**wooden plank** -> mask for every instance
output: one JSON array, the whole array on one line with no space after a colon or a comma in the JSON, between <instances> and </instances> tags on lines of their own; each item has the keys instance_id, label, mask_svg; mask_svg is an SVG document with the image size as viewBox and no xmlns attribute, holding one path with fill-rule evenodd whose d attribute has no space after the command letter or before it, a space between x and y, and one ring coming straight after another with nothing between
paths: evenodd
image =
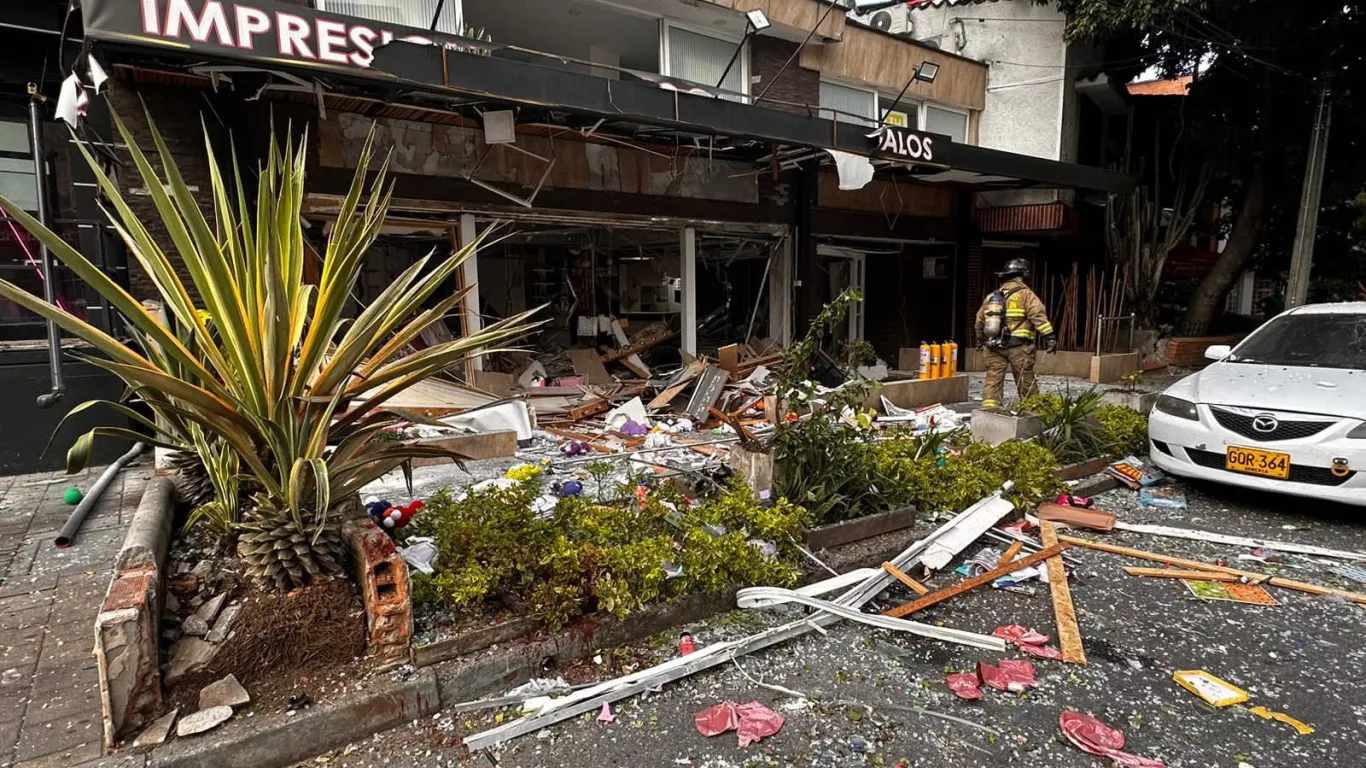
<instances>
[{"instance_id":1,"label":"wooden plank","mask_svg":"<svg viewBox=\"0 0 1366 768\"><path fill-rule=\"evenodd\" d=\"M1262 574L1150 552L1078 538L1063 535L1059 535L1059 540L1068 545L1176 566L1204 572L1213 572L1231 575L1247 579L1251 583L1262 583L1270 577Z\"/></svg>"},{"instance_id":2,"label":"wooden plank","mask_svg":"<svg viewBox=\"0 0 1366 768\"><path fill-rule=\"evenodd\" d=\"M587 417L608 411L612 405L607 398L602 398L597 400L586 403L569 406L566 410L571 420L578 421Z\"/></svg>"},{"instance_id":3,"label":"wooden plank","mask_svg":"<svg viewBox=\"0 0 1366 768\"><path fill-rule=\"evenodd\" d=\"M1058 637L1062 650L1062 660L1067 663L1086 664L1086 658L1071 596L1066 570L1061 556L1049 557L1046 563L1051 591ZM1045 521L1040 526L1042 543L1046 548L1059 546L1056 528L1052 523Z\"/></svg>"},{"instance_id":4,"label":"wooden plank","mask_svg":"<svg viewBox=\"0 0 1366 768\"><path fill-rule=\"evenodd\" d=\"M1066 545L1058 544L1017 560L1007 565L966 580L950 587L927 595L911 603L907 603L887 611L882 615L898 618L914 613L991 582L1000 577L1041 562L1062 552Z\"/></svg>"},{"instance_id":5,"label":"wooden plank","mask_svg":"<svg viewBox=\"0 0 1366 768\"><path fill-rule=\"evenodd\" d=\"M521 391L516 378L511 374L488 371L475 371L473 380L476 388L482 391L502 396L514 394Z\"/></svg>"},{"instance_id":6,"label":"wooden plank","mask_svg":"<svg viewBox=\"0 0 1366 768\"><path fill-rule=\"evenodd\" d=\"M694 361L683 368L669 380L669 385L647 404L647 410L657 410L668 406L674 399L691 385L692 381L702 374L707 369L707 363L699 361Z\"/></svg>"},{"instance_id":7,"label":"wooden plank","mask_svg":"<svg viewBox=\"0 0 1366 768\"><path fill-rule=\"evenodd\" d=\"M507 430L461 435L417 441L418 445L433 446L452 451L469 460L478 460L511 457L518 449L517 435L515 431ZM436 457L420 457L412 459L413 468L432 466L451 463L451 459Z\"/></svg>"},{"instance_id":8,"label":"wooden plank","mask_svg":"<svg viewBox=\"0 0 1366 768\"><path fill-rule=\"evenodd\" d=\"M1004 566L1014 560L1023 547L1023 541L1014 541L1008 548L998 563L998 566Z\"/></svg>"},{"instance_id":9,"label":"wooden plank","mask_svg":"<svg viewBox=\"0 0 1366 768\"><path fill-rule=\"evenodd\" d=\"M1273 586L1299 591L1311 594L1327 596L1336 596L1359 604L1366 605L1366 594L1344 590L1336 589L1308 583L1296 581L1279 577L1271 577L1268 582Z\"/></svg>"},{"instance_id":10,"label":"wooden plank","mask_svg":"<svg viewBox=\"0 0 1366 768\"><path fill-rule=\"evenodd\" d=\"M916 581L900 570L893 564L889 562L884 562L882 566L884 570L906 586L922 596L929 593L929 588Z\"/></svg>"},{"instance_id":11,"label":"wooden plank","mask_svg":"<svg viewBox=\"0 0 1366 768\"><path fill-rule=\"evenodd\" d=\"M1063 523L1067 525L1105 532L1114 529L1117 520L1116 516L1110 513L1096 510L1062 505L1050 502L1044 502L1038 505L1035 514L1040 521L1046 521L1052 523Z\"/></svg>"},{"instance_id":12,"label":"wooden plank","mask_svg":"<svg viewBox=\"0 0 1366 768\"><path fill-rule=\"evenodd\" d=\"M1133 576L1197 580L1206 581L1231 582L1238 582L1240 578L1233 575L1203 571L1183 569L1136 567L1124 567L1126 573Z\"/></svg>"},{"instance_id":13,"label":"wooden plank","mask_svg":"<svg viewBox=\"0 0 1366 768\"><path fill-rule=\"evenodd\" d=\"M669 330L659 334L654 334L644 339L639 340L626 347L613 351L603 356L604 362L614 362L622 359L648 350L677 335L676 331Z\"/></svg>"},{"instance_id":14,"label":"wooden plank","mask_svg":"<svg viewBox=\"0 0 1366 768\"><path fill-rule=\"evenodd\" d=\"M685 412L696 420L703 420L708 414L708 409L714 405L721 395L724 387L729 378L729 373L717 367L709 366L700 377Z\"/></svg>"},{"instance_id":15,"label":"wooden plank","mask_svg":"<svg viewBox=\"0 0 1366 768\"><path fill-rule=\"evenodd\" d=\"M718 349L718 362L721 368L733 376L737 373L740 360L740 344L731 344Z\"/></svg>"},{"instance_id":16,"label":"wooden plank","mask_svg":"<svg viewBox=\"0 0 1366 768\"><path fill-rule=\"evenodd\" d=\"M631 353L626 356L613 361L625 366L642 379L649 379L651 375L650 371L638 354ZM610 330L619 348L629 348L631 344L624 330L623 321L614 318L608 323Z\"/></svg>"},{"instance_id":17,"label":"wooden plank","mask_svg":"<svg viewBox=\"0 0 1366 768\"><path fill-rule=\"evenodd\" d=\"M604 361L594 349L570 349L565 352L570 361L576 374L583 377L589 384L602 385L610 385L615 383L615 379L609 374L604 365Z\"/></svg>"}]
</instances>

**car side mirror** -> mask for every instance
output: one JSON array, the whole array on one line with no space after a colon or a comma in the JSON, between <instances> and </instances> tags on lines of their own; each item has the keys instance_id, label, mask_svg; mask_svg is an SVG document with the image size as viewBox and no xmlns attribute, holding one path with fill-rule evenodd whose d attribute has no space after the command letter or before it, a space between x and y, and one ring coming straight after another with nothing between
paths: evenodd
<instances>
[{"instance_id":1,"label":"car side mirror","mask_svg":"<svg viewBox=\"0 0 1366 768\"><path fill-rule=\"evenodd\" d=\"M1232 348L1230 345L1213 345L1206 348L1204 355L1206 359L1217 361L1224 359L1231 354Z\"/></svg>"}]
</instances>

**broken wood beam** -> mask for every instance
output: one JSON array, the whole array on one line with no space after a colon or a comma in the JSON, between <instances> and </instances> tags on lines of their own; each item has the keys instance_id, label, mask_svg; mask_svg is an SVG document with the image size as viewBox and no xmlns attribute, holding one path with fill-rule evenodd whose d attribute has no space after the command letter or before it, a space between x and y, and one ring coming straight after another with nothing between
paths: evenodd
<instances>
[{"instance_id":1,"label":"broken wood beam","mask_svg":"<svg viewBox=\"0 0 1366 768\"><path fill-rule=\"evenodd\" d=\"M1072 600L1065 566L1060 556L1047 558L1046 564L1055 616L1055 622L1060 645L1062 649L1062 660L1066 663L1086 664L1086 658ZM1059 546L1058 537L1054 523L1043 521L1040 526L1041 540L1045 547Z\"/></svg>"},{"instance_id":2,"label":"broken wood beam","mask_svg":"<svg viewBox=\"0 0 1366 768\"><path fill-rule=\"evenodd\" d=\"M1004 566L1014 560L1023 548L1024 543L1020 541L1014 541L1008 548L998 563L998 566Z\"/></svg>"},{"instance_id":3,"label":"broken wood beam","mask_svg":"<svg viewBox=\"0 0 1366 768\"><path fill-rule=\"evenodd\" d=\"M1057 544L1012 562L1007 565L969 579L947 588L934 592L919 599L884 612L887 617L899 618L914 613L991 582L1000 577L1041 562L1062 552L1067 546L1063 544Z\"/></svg>"},{"instance_id":4,"label":"broken wood beam","mask_svg":"<svg viewBox=\"0 0 1366 768\"><path fill-rule=\"evenodd\" d=\"M1263 583L1270 577L1263 574L1200 562L1172 556L1103 543L1081 538L1059 535L1060 542L1073 546L1171 565L1194 570L1232 575L1245 579L1250 583Z\"/></svg>"},{"instance_id":5,"label":"broken wood beam","mask_svg":"<svg viewBox=\"0 0 1366 768\"><path fill-rule=\"evenodd\" d=\"M1362 593L1343 590L1277 577L1271 577L1268 583L1274 586L1322 596L1333 596L1342 598L1366 606L1366 594Z\"/></svg>"},{"instance_id":6,"label":"broken wood beam","mask_svg":"<svg viewBox=\"0 0 1366 768\"><path fill-rule=\"evenodd\" d=\"M1228 582L1240 582L1240 577L1227 574L1195 570L1164 568L1132 567L1125 567L1123 571L1132 576L1167 578L1189 580Z\"/></svg>"},{"instance_id":7,"label":"broken wood beam","mask_svg":"<svg viewBox=\"0 0 1366 768\"><path fill-rule=\"evenodd\" d=\"M918 594L923 596L930 592L929 588L916 581L889 562L884 562L882 565L883 570L894 577L903 584Z\"/></svg>"},{"instance_id":8,"label":"broken wood beam","mask_svg":"<svg viewBox=\"0 0 1366 768\"><path fill-rule=\"evenodd\" d=\"M739 365L740 349L740 344L731 344L718 348L718 363L721 368L733 376L737 373Z\"/></svg>"},{"instance_id":9,"label":"broken wood beam","mask_svg":"<svg viewBox=\"0 0 1366 768\"><path fill-rule=\"evenodd\" d=\"M1116 516L1110 513L1091 509L1061 505L1049 502L1045 502L1038 505L1035 514L1039 520L1065 524L1069 526L1084 528L1104 532L1110 531L1115 528L1117 520Z\"/></svg>"},{"instance_id":10,"label":"broken wood beam","mask_svg":"<svg viewBox=\"0 0 1366 768\"><path fill-rule=\"evenodd\" d=\"M621 360L648 350L677 335L676 331L671 330L662 334L654 335L632 343L628 346L620 348L602 356L603 362L617 362Z\"/></svg>"}]
</instances>

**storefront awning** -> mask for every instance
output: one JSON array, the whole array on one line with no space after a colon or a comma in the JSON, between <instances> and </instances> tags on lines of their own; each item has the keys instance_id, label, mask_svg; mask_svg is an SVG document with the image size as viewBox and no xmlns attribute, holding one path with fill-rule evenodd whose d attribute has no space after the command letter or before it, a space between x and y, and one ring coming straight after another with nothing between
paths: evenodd
<instances>
[{"instance_id":1,"label":"storefront awning","mask_svg":"<svg viewBox=\"0 0 1366 768\"><path fill-rule=\"evenodd\" d=\"M957 143L944 136L890 126L871 137L869 127L718 97L714 90L647 73L630 72L618 80L579 71L530 63L506 55L507 48L481 41L389 25L262 0L184 0L169 4L116 0L84 0L85 36L96 41L157 50L196 59L219 58L358 82L379 83L455 102L475 99L590 117L609 122L671 130L687 136L720 139L715 150L739 157L776 151L778 147L810 147L869 157L879 164L901 166L921 181L980 188L1040 187L1125 192L1134 186L1133 178L1101 169L1036 158Z\"/></svg>"}]
</instances>

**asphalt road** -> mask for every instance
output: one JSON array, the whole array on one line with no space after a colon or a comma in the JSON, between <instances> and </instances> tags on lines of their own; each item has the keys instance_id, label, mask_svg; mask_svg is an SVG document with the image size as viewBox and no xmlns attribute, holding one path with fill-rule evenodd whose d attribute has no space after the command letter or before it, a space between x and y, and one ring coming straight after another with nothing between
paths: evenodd
<instances>
[{"instance_id":1,"label":"asphalt road","mask_svg":"<svg viewBox=\"0 0 1366 768\"><path fill-rule=\"evenodd\" d=\"M1034 659L1039 688L1018 694L988 690L979 702L960 701L944 687L945 674L1023 655L980 651L845 623L739 659L744 671L730 665L667 686L659 693L618 703L611 725L580 717L516 740L489 755L468 756L458 744L465 735L493 726L495 713L436 716L319 759L333 766L478 766L595 768L661 766L1033 766L1053 768L1108 765L1062 739L1057 720L1065 708L1089 713L1125 733L1128 751L1164 761L1174 768L1329 768L1366 766L1366 609L1341 600L1270 589L1279 605L1261 606L1195 599L1180 581L1127 576L1122 565L1154 565L1103 553L1071 550L1081 564L1071 576L1072 591L1089 661L1085 666ZM1164 524L1366 552L1362 510L1187 483L1190 506L1185 512L1144 508L1127 489L1104 494L1098 503L1127 521ZM1053 635L1053 613L1047 585L1038 584L1032 597L984 587L927 610L918 619L982 633L1013 622ZM1334 562L1295 556L1295 565L1273 568L1237 559L1246 548L1120 532L1105 536L1112 543L1282 575L1304 581L1366 590L1330 572ZM762 702L787 718L781 732L743 750L734 733L705 738L694 728L693 713L726 700ZM1217 711L1171 681L1175 670L1203 669L1249 691L1250 704ZM794 615L789 608L735 613L692 628L700 645L738 636ZM666 658L672 651L669 637L574 670L575 679L612 677L626 664ZM1311 736L1248 713L1252 704L1288 714L1316 728ZM757 685L755 679L803 692L808 699L794 698ZM947 586L961 578L947 571L932 578L931 587ZM909 707L950 715L981 727L915 713ZM902 603L910 595L897 586L881 605Z\"/></svg>"}]
</instances>

